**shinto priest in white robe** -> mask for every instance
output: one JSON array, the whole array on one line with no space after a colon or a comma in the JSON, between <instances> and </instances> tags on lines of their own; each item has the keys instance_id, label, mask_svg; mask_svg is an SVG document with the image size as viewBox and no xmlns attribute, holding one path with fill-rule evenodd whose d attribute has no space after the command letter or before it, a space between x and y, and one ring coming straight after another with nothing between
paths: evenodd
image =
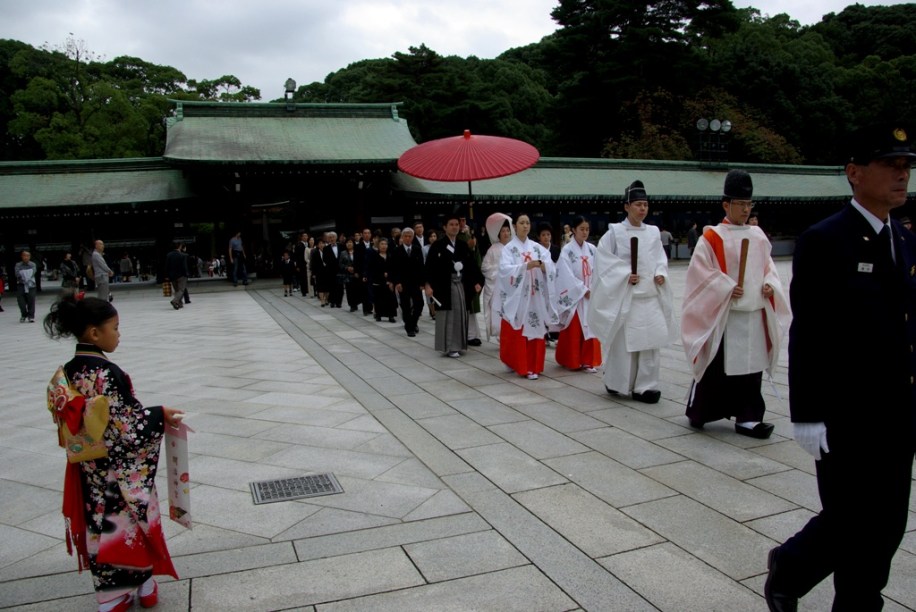
<instances>
[{"instance_id":1,"label":"shinto priest in white robe","mask_svg":"<svg viewBox=\"0 0 916 612\"><path fill-rule=\"evenodd\" d=\"M658 388L660 348L669 345L677 336L670 285L667 281L668 274L667 258L662 247L658 227L643 223L637 228L625 220L618 224L612 224L598 243L595 278L593 283L588 318L590 326L598 335L605 350L605 365L604 382L607 389L623 393L641 393ZM634 236L638 239L637 273L640 278L638 285L630 285L631 263L631 240ZM659 286L655 281L656 276L663 276L667 282Z\"/></svg>"}]
</instances>

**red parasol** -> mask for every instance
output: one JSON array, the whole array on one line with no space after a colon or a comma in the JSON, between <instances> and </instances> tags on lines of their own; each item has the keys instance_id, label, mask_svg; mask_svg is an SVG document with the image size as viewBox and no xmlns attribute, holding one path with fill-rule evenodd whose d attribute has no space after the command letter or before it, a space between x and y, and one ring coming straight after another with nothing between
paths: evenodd
<instances>
[{"instance_id":1,"label":"red parasol","mask_svg":"<svg viewBox=\"0 0 916 612\"><path fill-rule=\"evenodd\" d=\"M536 148L522 141L505 137L473 135L466 129L462 136L442 138L418 145L405 152L398 160L398 169L409 175L423 179L447 182L468 181L469 198L472 198L471 181L496 178L516 173L528 168L538 161L539 153Z\"/></svg>"}]
</instances>

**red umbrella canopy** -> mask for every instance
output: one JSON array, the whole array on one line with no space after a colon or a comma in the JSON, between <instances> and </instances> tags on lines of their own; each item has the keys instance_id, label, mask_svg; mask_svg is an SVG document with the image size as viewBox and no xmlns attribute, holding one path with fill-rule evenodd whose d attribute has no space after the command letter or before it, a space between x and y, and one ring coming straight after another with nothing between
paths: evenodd
<instances>
[{"instance_id":1,"label":"red umbrella canopy","mask_svg":"<svg viewBox=\"0 0 916 612\"><path fill-rule=\"evenodd\" d=\"M470 181L495 178L517 173L533 165L540 158L537 148L522 141L505 137L473 135L466 129L462 136L442 138L418 145L405 152L398 160L398 167L402 172L418 178L447 182Z\"/></svg>"}]
</instances>

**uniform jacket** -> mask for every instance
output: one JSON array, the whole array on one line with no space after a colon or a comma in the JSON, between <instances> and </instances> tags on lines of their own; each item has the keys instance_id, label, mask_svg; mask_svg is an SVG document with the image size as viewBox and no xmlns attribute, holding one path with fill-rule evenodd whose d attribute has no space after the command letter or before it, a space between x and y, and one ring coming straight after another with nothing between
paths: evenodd
<instances>
[{"instance_id":1,"label":"uniform jacket","mask_svg":"<svg viewBox=\"0 0 916 612\"><path fill-rule=\"evenodd\" d=\"M881 442L888 442L892 436L907 436L911 445L916 434L916 297L916 237L892 220L896 264L868 221L850 204L843 210L806 230L797 240L790 293L794 316L789 335L789 388L791 420L795 422L824 422L827 426L829 447L851 441L861 445L876 441L862 426L878 427L882 430Z\"/></svg>"}]
</instances>

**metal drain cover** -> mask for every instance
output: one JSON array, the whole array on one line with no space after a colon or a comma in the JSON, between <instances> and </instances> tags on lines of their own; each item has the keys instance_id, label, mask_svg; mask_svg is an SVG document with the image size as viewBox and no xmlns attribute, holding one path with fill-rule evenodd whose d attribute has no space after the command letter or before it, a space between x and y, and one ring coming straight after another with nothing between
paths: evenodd
<instances>
[{"instance_id":1,"label":"metal drain cover","mask_svg":"<svg viewBox=\"0 0 916 612\"><path fill-rule=\"evenodd\" d=\"M344 491L332 473L327 473L300 477L254 482L249 483L255 505L261 504L292 500L296 499L341 493Z\"/></svg>"}]
</instances>

